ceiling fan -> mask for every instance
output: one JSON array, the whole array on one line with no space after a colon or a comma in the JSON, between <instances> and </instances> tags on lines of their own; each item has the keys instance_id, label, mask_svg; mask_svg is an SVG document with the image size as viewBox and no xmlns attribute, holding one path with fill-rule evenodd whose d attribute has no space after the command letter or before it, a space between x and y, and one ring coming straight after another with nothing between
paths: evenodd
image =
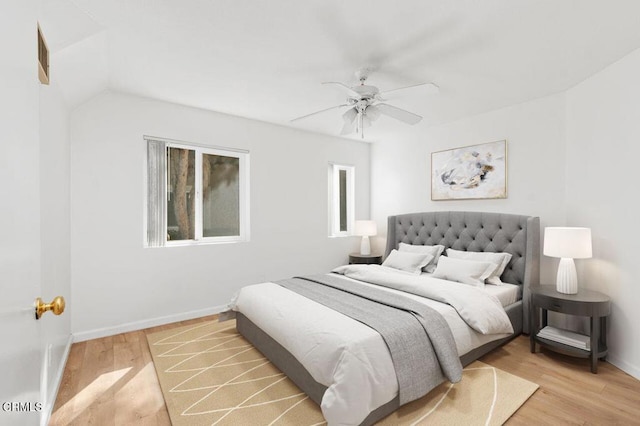
<instances>
[{"instance_id":1,"label":"ceiling fan","mask_svg":"<svg viewBox=\"0 0 640 426\"><path fill-rule=\"evenodd\" d=\"M382 92L375 86L365 84L370 70L365 68L357 71L356 75L360 84L351 86L338 82L325 82L321 84L338 86L346 92L346 103L334 106L299 117L290 121L295 122L330 110L350 107L342 115L344 125L340 134L344 135L356 132L364 139L364 128L368 126L382 115L386 115L407 124L414 125L421 121L422 117L416 114L385 103L385 96L390 93L412 88L426 87L437 93L439 87L432 83L422 83L398 88Z\"/></svg>"}]
</instances>

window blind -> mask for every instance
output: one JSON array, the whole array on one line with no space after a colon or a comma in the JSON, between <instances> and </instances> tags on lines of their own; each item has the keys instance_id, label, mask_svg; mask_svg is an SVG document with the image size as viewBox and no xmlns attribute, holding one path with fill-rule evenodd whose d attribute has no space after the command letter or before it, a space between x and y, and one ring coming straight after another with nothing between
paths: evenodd
<instances>
[{"instance_id":1,"label":"window blind","mask_svg":"<svg viewBox=\"0 0 640 426\"><path fill-rule=\"evenodd\" d=\"M166 203L167 178L166 173L166 143L162 141L147 139L147 247L161 247L165 245L167 240L166 231L166 222L167 218Z\"/></svg>"}]
</instances>

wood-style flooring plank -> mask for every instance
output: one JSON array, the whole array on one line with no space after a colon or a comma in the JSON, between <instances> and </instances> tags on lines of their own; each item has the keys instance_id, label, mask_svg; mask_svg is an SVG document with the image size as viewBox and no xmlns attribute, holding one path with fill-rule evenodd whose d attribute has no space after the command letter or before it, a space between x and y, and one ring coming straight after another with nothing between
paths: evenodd
<instances>
[{"instance_id":1,"label":"wood-style flooring plank","mask_svg":"<svg viewBox=\"0 0 640 426\"><path fill-rule=\"evenodd\" d=\"M137 425L170 426L170 421L159 385L146 339L147 334L215 319L215 315L79 343L72 346L52 416L51 425ZM533 425L640 425L640 382L608 363L600 361L597 374L591 374L588 360L569 357L544 350L534 355L529 352L528 336L520 336L501 348L495 350L481 358L483 362L538 384L540 388L532 396L507 422L508 426Z\"/></svg>"},{"instance_id":2,"label":"wood-style flooring plank","mask_svg":"<svg viewBox=\"0 0 640 426\"><path fill-rule=\"evenodd\" d=\"M84 364L84 359L87 342L82 342L72 345L69 354L55 403L56 407L51 419L51 423L63 425L70 424L72 421L73 407L76 397L82 390L79 385L80 381L79 377Z\"/></svg>"},{"instance_id":3,"label":"wood-style flooring plank","mask_svg":"<svg viewBox=\"0 0 640 426\"><path fill-rule=\"evenodd\" d=\"M115 425L113 414L115 410L115 404L113 387L120 379L124 373L118 369L115 369L114 358L114 342L118 340L118 336L110 336L105 338L92 340L88 341L84 359L86 364L93 363L93 370L82 369L85 374L81 375L81 382L86 386L90 386L97 391L95 393L98 397L94 403L90 405L88 409L80 413L74 423L78 425L90 425L113 426Z\"/></svg>"},{"instance_id":4,"label":"wood-style flooring plank","mask_svg":"<svg viewBox=\"0 0 640 426\"><path fill-rule=\"evenodd\" d=\"M600 361L598 367L598 374L591 374L588 360L570 357L545 350L535 354L529 353L529 339L525 336L521 336L504 346L484 356L481 361L538 384L541 388L508 420L507 425L555 424L600 425L627 425L640 424L640 382L610 364Z\"/></svg>"},{"instance_id":5,"label":"wood-style flooring plank","mask_svg":"<svg viewBox=\"0 0 640 426\"><path fill-rule=\"evenodd\" d=\"M69 355L52 415L49 424L54 426L79 425L117 426L128 425L170 426L171 424L154 367L146 338L147 334L182 326L199 323L217 318L216 315L174 323L73 344Z\"/></svg>"}]
</instances>

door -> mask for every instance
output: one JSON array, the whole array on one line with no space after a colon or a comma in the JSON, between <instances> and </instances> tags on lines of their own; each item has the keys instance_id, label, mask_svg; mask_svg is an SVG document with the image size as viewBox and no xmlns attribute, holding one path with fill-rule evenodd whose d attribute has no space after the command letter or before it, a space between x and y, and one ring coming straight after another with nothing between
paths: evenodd
<instances>
[{"instance_id":1,"label":"door","mask_svg":"<svg viewBox=\"0 0 640 426\"><path fill-rule=\"evenodd\" d=\"M37 47L35 35L37 31L37 0L8 0L3 2L3 11L0 16L0 106L0 340L0 425L38 425L43 406L40 395L41 358L40 327L34 316L34 300L41 294L40 255L39 133L39 89L37 65Z\"/></svg>"}]
</instances>

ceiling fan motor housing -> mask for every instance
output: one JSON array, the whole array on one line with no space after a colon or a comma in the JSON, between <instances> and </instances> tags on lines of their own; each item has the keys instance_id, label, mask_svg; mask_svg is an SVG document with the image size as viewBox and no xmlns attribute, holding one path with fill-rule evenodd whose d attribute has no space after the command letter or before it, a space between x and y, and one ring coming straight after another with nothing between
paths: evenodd
<instances>
[{"instance_id":1,"label":"ceiling fan motor housing","mask_svg":"<svg viewBox=\"0 0 640 426\"><path fill-rule=\"evenodd\" d=\"M366 85L358 85L351 88L360 95L360 99L356 99L356 100L367 99L373 99L379 92L378 88L374 86Z\"/></svg>"}]
</instances>

